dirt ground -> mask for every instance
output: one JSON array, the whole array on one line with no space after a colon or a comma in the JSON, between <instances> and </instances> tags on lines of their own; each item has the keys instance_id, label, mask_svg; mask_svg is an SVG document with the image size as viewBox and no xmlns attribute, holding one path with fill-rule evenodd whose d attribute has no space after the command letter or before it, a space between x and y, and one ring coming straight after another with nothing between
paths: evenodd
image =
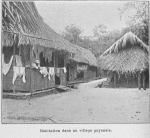
<instances>
[{"instance_id":1,"label":"dirt ground","mask_svg":"<svg viewBox=\"0 0 150 138\"><path fill-rule=\"evenodd\" d=\"M92 82L84 83L80 84L77 89L72 90L68 92L60 93L32 99L28 100L20 100L6 99L2 99L2 123L149 123L149 108L150 107L149 100L150 96L149 95L149 90L143 91L145 90L132 89L128 88L94 88L101 80L97 80Z\"/></svg>"}]
</instances>

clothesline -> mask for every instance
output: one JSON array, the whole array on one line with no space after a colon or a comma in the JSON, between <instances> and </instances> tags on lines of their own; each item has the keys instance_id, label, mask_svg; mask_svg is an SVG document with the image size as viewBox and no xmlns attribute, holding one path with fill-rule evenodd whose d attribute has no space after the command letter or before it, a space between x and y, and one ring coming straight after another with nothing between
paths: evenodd
<instances>
[{"instance_id":1,"label":"clothesline","mask_svg":"<svg viewBox=\"0 0 150 138\"><path fill-rule=\"evenodd\" d=\"M26 83L25 76L26 76L25 72L25 68L26 68L28 67L23 67L22 60L21 62L21 57L19 55L15 55L16 63L16 64L13 68L13 78L12 82L14 86L14 83L17 78L18 77L22 77L23 82ZM63 69L64 73L66 73L67 72L66 67L57 68L55 67L40 67L40 66L33 63L32 64L32 68L40 69L40 73L45 77L48 76L49 81L51 77L49 76L52 76L54 81L54 79L56 78L54 78L55 74L59 74L61 69ZM2 54L2 71L5 76L8 72L12 63L13 55L11 58L9 63L7 64L5 63L4 58L4 54Z\"/></svg>"}]
</instances>

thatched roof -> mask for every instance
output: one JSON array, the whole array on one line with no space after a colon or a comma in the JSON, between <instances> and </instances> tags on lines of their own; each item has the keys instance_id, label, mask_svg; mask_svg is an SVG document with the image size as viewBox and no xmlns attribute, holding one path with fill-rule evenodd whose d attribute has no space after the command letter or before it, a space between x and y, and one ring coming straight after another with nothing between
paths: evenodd
<instances>
[{"instance_id":1,"label":"thatched roof","mask_svg":"<svg viewBox=\"0 0 150 138\"><path fill-rule=\"evenodd\" d=\"M2 3L2 17L3 27L2 25L3 31L3 44L1 45L8 46L12 46L16 36L19 36L19 44L17 45L25 45L29 44L43 46L41 47L46 47L57 50L62 50L66 52L73 53L74 57L74 58L71 57L74 61L88 64L92 66L97 66L97 62L95 56L88 50L74 45L67 40L62 37L58 34L45 23L42 18L39 14L34 3L35 2L12 2L6 1Z\"/></svg>"},{"instance_id":2,"label":"thatched roof","mask_svg":"<svg viewBox=\"0 0 150 138\"><path fill-rule=\"evenodd\" d=\"M141 72L148 68L149 64L149 58L148 56L149 50L148 46L144 43L135 35L131 32L128 32L121 38L116 42L101 55L98 60L99 67L104 70L106 70L110 72L117 72L122 74L125 73L135 73L139 71Z\"/></svg>"},{"instance_id":3,"label":"thatched roof","mask_svg":"<svg viewBox=\"0 0 150 138\"><path fill-rule=\"evenodd\" d=\"M63 50L67 52L75 53L76 51L73 45L68 41L63 38L47 25L43 20L39 14L33 2L4 2L2 3L3 11L3 37L3 45L8 46L12 46L13 43L15 38L19 33L19 45L31 43L33 45L39 45L45 47L49 47L53 49L59 50Z\"/></svg>"},{"instance_id":4,"label":"thatched roof","mask_svg":"<svg viewBox=\"0 0 150 138\"><path fill-rule=\"evenodd\" d=\"M72 59L73 60L77 62L82 63L88 64L88 65L97 67L97 60L93 53L89 50L76 45L75 44L76 51L77 51Z\"/></svg>"}]
</instances>

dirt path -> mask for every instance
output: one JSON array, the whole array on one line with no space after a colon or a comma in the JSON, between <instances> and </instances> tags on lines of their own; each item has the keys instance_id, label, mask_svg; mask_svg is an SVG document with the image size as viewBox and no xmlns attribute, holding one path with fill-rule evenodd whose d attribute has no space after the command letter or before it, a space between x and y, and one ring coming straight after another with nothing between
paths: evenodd
<instances>
[{"instance_id":1,"label":"dirt path","mask_svg":"<svg viewBox=\"0 0 150 138\"><path fill-rule=\"evenodd\" d=\"M102 80L93 81L88 83L84 83L79 85L79 89L73 90L68 92L50 95L29 100L22 100L2 99L2 122L5 123L147 123L149 120L149 90L144 91L136 89L128 89L122 88L118 89L106 88L93 88Z\"/></svg>"}]
</instances>

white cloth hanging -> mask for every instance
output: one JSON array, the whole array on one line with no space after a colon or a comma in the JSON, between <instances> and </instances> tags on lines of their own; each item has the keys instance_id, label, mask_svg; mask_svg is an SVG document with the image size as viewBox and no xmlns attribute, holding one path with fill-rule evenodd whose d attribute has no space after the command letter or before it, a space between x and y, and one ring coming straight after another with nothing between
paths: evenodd
<instances>
[{"instance_id":1,"label":"white cloth hanging","mask_svg":"<svg viewBox=\"0 0 150 138\"><path fill-rule=\"evenodd\" d=\"M63 69L65 74L67 71L65 66Z\"/></svg>"},{"instance_id":2,"label":"white cloth hanging","mask_svg":"<svg viewBox=\"0 0 150 138\"><path fill-rule=\"evenodd\" d=\"M48 67L48 79L51 80L51 67Z\"/></svg>"},{"instance_id":3,"label":"white cloth hanging","mask_svg":"<svg viewBox=\"0 0 150 138\"><path fill-rule=\"evenodd\" d=\"M2 54L2 73L5 75L8 73L11 66L13 59L13 55L11 58L8 64L5 63L4 58L4 54Z\"/></svg>"},{"instance_id":4,"label":"white cloth hanging","mask_svg":"<svg viewBox=\"0 0 150 138\"><path fill-rule=\"evenodd\" d=\"M16 59L16 66L19 67L23 67L21 56L15 55Z\"/></svg>"},{"instance_id":5,"label":"white cloth hanging","mask_svg":"<svg viewBox=\"0 0 150 138\"><path fill-rule=\"evenodd\" d=\"M45 78L48 74L48 72L46 67L40 67L40 72Z\"/></svg>"},{"instance_id":6,"label":"white cloth hanging","mask_svg":"<svg viewBox=\"0 0 150 138\"><path fill-rule=\"evenodd\" d=\"M54 68L55 67L49 67L48 70L49 68L48 77L50 81L50 76L52 76L54 80L55 73Z\"/></svg>"},{"instance_id":7,"label":"white cloth hanging","mask_svg":"<svg viewBox=\"0 0 150 138\"><path fill-rule=\"evenodd\" d=\"M14 75L13 73L13 78L12 83L14 84L15 81L17 77L22 77L22 81L25 83L26 83L25 76L25 67L21 67L15 66L13 68Z\"/></svg>"}]
</instances>

